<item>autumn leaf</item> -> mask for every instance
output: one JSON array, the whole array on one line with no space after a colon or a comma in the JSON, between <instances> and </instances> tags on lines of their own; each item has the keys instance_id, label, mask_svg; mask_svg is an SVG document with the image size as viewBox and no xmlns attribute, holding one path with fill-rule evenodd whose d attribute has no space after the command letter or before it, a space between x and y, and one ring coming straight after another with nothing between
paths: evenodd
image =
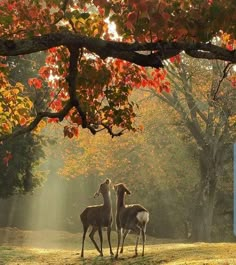
<instances>
[{"instance_id":1,"label":"autumn leaf","mask_svg":"<svg viewBox=\"0 0 236 265\"><path fill-rule=\"evenodd\" d=\"M13 157L13 155L8 151L6 151L6 154L4 158L3 157L3 162L6 167L8 167L9 162Z\"/></svg>"},{"instance_id":2,"label":"autumn leaf","mask_svg":"<svg viewBox=\"0 0 236 265\"><path fill-rule=\"evenodd\" d=\"M49 118L48 121L48 123L58 123L59 121L59 119L57 118Z\"/></svg>"},{"instance_id":3,"label":"autumn leaf","mask_svg":"<svg viewBox=\"0 0 236 265\"><path fill-rule=\"evenodd\" d=\"M28 80L28 84L31 86L33 86L37 89L41 89L42 87L42 80L37 78L31 78Z\"/></svg>"},{"instance_id":4,"label":"autumn leaf","mask_svg":"<svg viewBox=\"0 0 236 265\"><path fill-rule=\"evenodd\" d=\"M49 68L45 66L41 67L39 71L39 75L44 79L48 79L50 75L50 68Z\"/></svg>"},{"instance_id":5,"label":"autumn leaf","mask_svg":"<svg viewBox=\"0 0 236 265\"><path fill-rule=\"evenodd\" d=\"M103 6L107 4L107 0L93 0L94 5L97 6Z\"/></svg>"},{"instance_id":6,"label":"autumn leaf","mask_svg":"<svg viewBox=\"0 0 236 265\"><path fill-rule=\"evenodd\" d=\"M24 126L26 124L27 120L26 121L25 117L21 117L20 120L20 122L19 122L21 126Z\"/></svg>"},{"instance_id":7,"label":"autumn leaf","mask_svg":"<svg viewBox=\"0 0 236 265\"><path fill-rule=\"evenodd\" d=\"M181 62L181 58L179 54L175 56L170 58L171 59L169 59L171 63L180 63Z\"/></svg>"},{"instance_id":8,"label":"autumn leaf","mask_svg":"<svg viewBox=\"0 0 236 265\"><path fill-rule=\"evenodd\" d=\"M137 19L137 14L134 10L133 12L130 12L127 17L126 27L131 30L133 31L135 27L134 26L135 23Z\"/></svg>"}]
</instances>

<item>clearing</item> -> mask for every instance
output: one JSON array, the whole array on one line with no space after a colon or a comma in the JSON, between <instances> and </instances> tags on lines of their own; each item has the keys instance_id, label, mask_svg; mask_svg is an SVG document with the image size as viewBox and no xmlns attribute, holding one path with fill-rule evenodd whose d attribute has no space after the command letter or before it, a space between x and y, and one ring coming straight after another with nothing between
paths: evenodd
<instances>
[{"instance_id":1,"label":"clearing","mask_svg":"<svg viewBox=\"0 0 236 265\"><path fill-rule=\"evenodd\" d=\"M71 233L67 232L46 230L40 231L24 231L14 228L0 228L0 264L9 265L61 265L88 265L95 264L103 265L112 264L117 265L140 264L159 264L178 265L183 264L188 265L212 265L216 264L227 265L236 265L236 243L183 243L172 241L160 240L147 236L147 242L145 256L140 256L133 258L135 238L131 234L127 239L123 254L116 260L113 258L109 257L109 252L107 246L106 235L104 232L104 257L99 257L93 246L88 239L85 243L85 258L81 259L79 254L81 243L81 233ZM115 253L116 239L116 233L112 232L113 245L113 250Z\"/></svg>"}]
</instances>

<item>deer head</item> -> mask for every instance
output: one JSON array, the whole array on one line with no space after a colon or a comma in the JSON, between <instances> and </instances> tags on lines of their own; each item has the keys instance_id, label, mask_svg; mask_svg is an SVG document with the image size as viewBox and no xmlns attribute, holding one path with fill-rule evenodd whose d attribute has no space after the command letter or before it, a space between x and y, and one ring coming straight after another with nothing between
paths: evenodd
<instances>
[{"instance_id":1,"label":"deer head","mask_svg":"<svg viewBox=\"0 0 236 265\"><path fill-rule=\"evenodd\" d=\"M99 194L105 194L109 192L111 181L110 179L106 179L104 183L100 184L100 186L97 192L94 194L94 198L97 198L95 197L99 196Z\"/></svg>"},{"instance_id":2,"label":"deer head","mask_svg":"<svg viewBox=\"0 0 236 265\"><path fill-rule=\"evenodd\" d=\"M128 190L128 189L123 183L119 183L119 184L114 185L114 188L118 196L121 195L123 195L125 193L129 195L132 193Z\"/></svg>"}]
</instances>

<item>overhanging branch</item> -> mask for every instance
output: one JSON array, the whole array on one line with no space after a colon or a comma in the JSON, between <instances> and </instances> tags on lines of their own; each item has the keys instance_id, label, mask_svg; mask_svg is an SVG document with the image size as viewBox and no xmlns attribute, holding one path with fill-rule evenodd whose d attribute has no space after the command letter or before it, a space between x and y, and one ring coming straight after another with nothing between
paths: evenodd
<instances>
[{"instance_id":1,"label":"overhanging branch","mask_svg":"<svg viewBox=\"0 0 236 265\"><path fill-rule=\"evenodd\" d=\"M184 50L189 56L206 59L217 59L231 62L232 63L236 63L236 50L230 51L222 47L217 46L210 43L171 42L161 41L153 43L124 43L116 41L108 41L97 38L84 36L78 33L64 31L62 32L54 33L23 39L16 40L0 39L0 55L5 56L13 56L31 53L49 49L49 48L61 46L72 47L79 49L83 47L96 54L104 59L108 57L117 58L131 62L138 65L155 67L157 68L162 67L161 60L167 59L178 54ZM148 55L137 53L140 51L151 52L146 54Z\"/></svg>"},{"instance_id":2,"label":"overhanging branch","mask_svg":"<svg viewBox=\"0 0 236 265\"><path fill-rule=\"evenodd\" d=\"M34 120L30 124L29 126L19 129L10 136L6 135L0 136L0 141L4 140L10 137L23 134L34 129L43 118L58 118L62 121L72 107L76 107L82 119L82 128L88 128L94 135L97 131L92 125L88 124L86 116L80 105L79 99L76 94L77 79L78 69L77 65L79 57L79 49L85 48L91 52L95 53L103 59L110 57L125 60L138 65L158 68L163 67L162 61L178 54L183 51L193 57L208 59L218 59L230 62L231 63L236 63L236 50L230 51L222 47L219 47L210 43L167 42L165 41L159 41L155 43L125 43L114 41L108 41L97 38L84 36L78 33L65 31L61 32L48 34L16 40L0 39L0 56L14 56L32 53L49 49L53 47L64 46L68 48L70 52L70 63L68 76L67 80L69 85L69 91L70 99L62 110L56 113L44 112L38 113ZM118 133L113 133L110 127L102 126L113 136L118 136L122 134L122 131ZM64 0L65 7L68 1ZM140 51L146 52L141 54Z\"/></svg>"}]
</instances>

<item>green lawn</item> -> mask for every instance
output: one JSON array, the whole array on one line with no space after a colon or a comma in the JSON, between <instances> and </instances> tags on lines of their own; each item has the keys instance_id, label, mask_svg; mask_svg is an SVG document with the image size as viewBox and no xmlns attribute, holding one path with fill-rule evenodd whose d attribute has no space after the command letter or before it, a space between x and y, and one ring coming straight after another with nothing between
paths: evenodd
<instances>
[{"instance_id":1,"label":"green lawn","mask_svg":"<svg viewBox=\"0 0 236 265\"><path fill-rule=\"evenodd\" d=\"M236 244L232 243L193 243L195 244L161 241L154 238L147 237L146 253L144 257L140 256L133 258L134 250L134 244L135 240L132 235L129 236L123 254L116 260L110 257L105 238L104 239L104 257L98 257L98 253L94 249L89 240L86 241L85 250L85 258L81 259L79 254L81 243L81 234L73 234L62 232L41 231L37 232L15 230L17 231L10 231L8 235L4 234L4 243L2 237L0 240L1 244L0 249L0 264L9 265L21 265L25 264L36 265L40 264L51 265L59 265L98 264L102 265L111 264L117 265L121 264L167 264L171 265L186 264L201 264L208 265L221 264L223 265L236 264ZM114 253L115 251L116 233L112 233ZM3 235L0 230L0 236Z\"/></svg>"}]
</instances>

